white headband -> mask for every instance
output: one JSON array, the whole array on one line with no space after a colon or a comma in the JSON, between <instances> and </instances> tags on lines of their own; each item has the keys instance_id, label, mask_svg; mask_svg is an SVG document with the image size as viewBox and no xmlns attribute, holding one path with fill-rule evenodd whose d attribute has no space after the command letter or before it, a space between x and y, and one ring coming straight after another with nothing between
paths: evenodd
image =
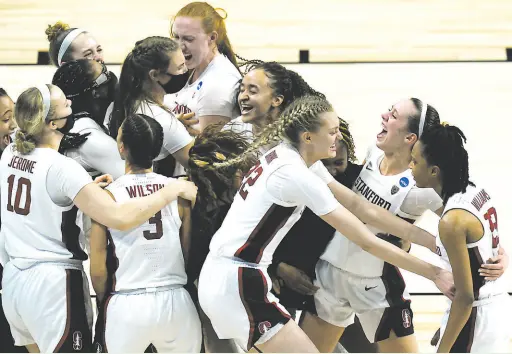
<instances>
[{"instance_id":1,"label":"white headband","mask_svg":"<svg viewBox=\"0 0 512 354\"><path fill-rule=\"evenodd\" d=\"M43 115L45 122L47 118L50 108L51 103L50 90L46 84L42 84L44 85L37 85L36 87L40 92L42 96L43 102Z\"/></svg>"},{"instance_id":2,"label":"white headband","mask_svg":"<svg viewBox=\"0 0 512 354\"><path fill-rule=\"evenodd\" d=\"M62 59L65 53L75 38L80 34L87 31L77 28L68 33L64 39L60 47L57 59L58 63L59 68L62 64Z\"/></svg>"},{"instance_id":3,"label":"white headband","mask_svg":"<svg viewBox=\"0 0 512 354\"><path fill-rule=\"evenodd\" d=\"M424 126L428 104L427 104L422 101L422 109L420 117L419 128L419 133L418 140L421 136L424 128Z\"/></svg>"}]
</instances>

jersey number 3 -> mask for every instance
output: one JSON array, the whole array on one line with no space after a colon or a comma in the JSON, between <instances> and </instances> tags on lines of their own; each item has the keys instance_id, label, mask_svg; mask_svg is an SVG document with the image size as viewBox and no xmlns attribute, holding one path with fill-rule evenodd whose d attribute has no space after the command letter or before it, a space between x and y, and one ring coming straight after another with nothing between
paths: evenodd
<instances>
[{"instance_id":1,"label":"jersey number 3","mask_svg":"<svg viewBox=\"0 0 512 354\"><path fill-rule=\"evenodd\" d=\"M247 188L254 185L263 172L263 167L259 161L258 163L249 170L239 190L239 193L241 197L245 200L246 199L249 192Z\"/></svg>"},{"instance_id":2,"label":"jersey number 3","mask_svg":"<svg viewBox=\"0 0 512 354\"><path fill-rule=\"evenodd\" d=\"M31 183L29 179L22 177L18 178L16 192L14 199L14 204L12 196L15 179L15 175L10 175L8 178L8 194L7 211L11 212L15 212L17 214L25 216L30 213L31 199ZM25 199L22 208L21 201L23 191L25 191Z\"/></svg>"},{"instance_id":3,"label":"jersey number 3","mask_svg":"<svg viewBox=\"0 0 512 354\"><path fill-rule=\"evenodd\" d=\"M494 207L491 207L484 216L485 220L489 222L490 231L492 232L492 248L498 248L499 242L498 226L497 215L496 211Z\"/></svg>"},{"instance_id":4,"label":"jersey number 3","mask_svg":"<svg viewBox=\"0 0 512 354\"><path fill-rule=\"evenodd\" d=\"M149 224L154 224L156 228L156 231L154 232L147 230L143 232L144 237L148 240L152 240L159 239L163 236L163 230L161 216L161 211L157 213L152 217L148 220Z\"/></svg>"}]
</instances>

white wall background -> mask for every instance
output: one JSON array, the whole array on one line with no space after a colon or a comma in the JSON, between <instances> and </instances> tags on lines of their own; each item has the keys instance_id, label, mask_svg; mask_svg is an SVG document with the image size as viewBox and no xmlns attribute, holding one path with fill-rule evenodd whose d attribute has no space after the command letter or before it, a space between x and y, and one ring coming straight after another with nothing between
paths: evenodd
<instances>
[{"instance_id":1,"label":"white wall background","mask_svg":"<svg viewBox=\"0 0 512 354\"><path fill-rule=\"evenodd\" d=\"M434 106L440 112L441 120L460 127L468 139L467 147L470 161L470 176L473 181L484 186L496 202L499 218L500 241L512 257L512 188L509 182L512 166L507 159L508 141L511 137L512 120L512 63L445 63L341 64L295 64L286 66L300 73L312 87L326 94L340 116L350 123L357 148L356 153L359 159L363 159L367 147L374 142L376 134L380 131L380 113L384 112L394 103L404 97L417 97ZM1 85L15 99L23 90L38 83L50 82L56 68L48 66L0 66ZM438 292L433 284L415 275L405 273L410 292ZM436 262L436 257L420 247L414 247L412 252L431 262ZM512 292L512 270L506 273L508 288ZM111 65L109 69L119 75L120 67Z\"/></svg>"}]
</instances>

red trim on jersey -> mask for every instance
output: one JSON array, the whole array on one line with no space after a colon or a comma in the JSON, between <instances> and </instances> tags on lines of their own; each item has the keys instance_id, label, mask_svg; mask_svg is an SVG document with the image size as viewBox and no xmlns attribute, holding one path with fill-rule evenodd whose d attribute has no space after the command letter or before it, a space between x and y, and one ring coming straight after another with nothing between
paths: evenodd
<instances>
[{"instance_id":1,"label":"red trim on jersey","mask_svg":"<svg viewBox=\"0 0 512 354\"><path fill-rule=\"evenodd\" d=\"M473 289L474 299L478 301L480 289L482 288L485 283L484 277L480 276L478 272L481 266L485 263L480 253L478 246L468 248L468 252L470 263L471 273L473 285Z\"/></svg>"},{"instance_id":2,"label":"red trim on jersey","mask_svg":"<svg viewBox=\"0 0 512 354\"><path fill-rule=\"evenodd\" d=\"M275 204L273 204L268 210L254 229L248 238L245 244L240 247L235 253L234 256L251 263L259 263L266 247L270 243L277 233L286 223L297 207L285 207Z\"/></svg>"},{"instance_id":3,"label":"red trim on jersey","mask_svg":"<svg viewBox=\"0 0 512 354\"><path fill-rule=\"evenodd\" d=\"M244 269L243 267L239 267L238 272L238 282L239 292L240 298L243 304L247 314L250 325L250 327L247 345L247 350L251 349L253 345L253 340L255 324L254 317L247 302L244 297L243 274Z\"/></svg>"}]
</instances>

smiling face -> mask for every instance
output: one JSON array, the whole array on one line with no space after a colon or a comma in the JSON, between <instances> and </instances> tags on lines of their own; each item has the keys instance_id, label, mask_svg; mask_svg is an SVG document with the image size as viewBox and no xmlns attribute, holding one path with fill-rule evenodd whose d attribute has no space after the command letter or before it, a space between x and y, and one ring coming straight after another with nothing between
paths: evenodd
<instances>
[{"instance_id":1,"label":"smiling face","mask_svg":"<svg viewBox=\"0 0 512 354\"><path fill-rule=\"evenodd\" d=\"M323 159L335 158L337 151L337 140L341 139L341 134L339 128L339 120L337 114L334 112L331 111L318 114L318 118L321 122L319 129L315 132L306 132L302 134L303 138L303 144L305 143L309 154L314 162Z\"/></svg>"},{"instance_id":2,"label":"smiling face","mask_svg":"<svg viewBox=\"0 0 512 354\"><path fill-rule=\"evenodd\" d=\"M1 96L0 99L0 151L3 151L5 148L11 141L10 137L14 132L17 127L13 114L14 110L14 103L9 96Z\"/></svg>"},{"instance_id":3,"label":"smiling face","mask_svg":"<svg viewBox=\"0 0 512 354\"><path fill-rule=\"evenodd\" d=\"M391 107L389 111L381 115L382 123L382 131L377 136L376 146L385 152L392 153L404 148L404 146L408 146L416 141L416 137L412 142L412 135L416 136L409 132L408 123L409 125L409 117L417 113L417 110L413 102L409 99L400 101Z\"/></svg>"},{"instance_id":4,"label":"smiling face","mask_svg":"<svg viewBox=\"0 0 512 354\"><path fill-rule=\"evenodd\" d=\"M282 98L274 97L274 93L270 85L270 81L263 69L254 69L247 73L244 77L240 86L238 98L243 122L248 123L253 123L265 118L271 109L277 108L282 101Z\"/></svg>"},{"instance_id":5,"label":"smiling face","mask_svg":"<svg viewBox=\"0 0 512 354\"><path fill-rule=\"evenodd\" d=\"M104 62L104 56L102 47L93 36L86 32L83 32L74 39L71 45L71 56L72 60L83 59L91 59L100 62Z\"/></svg>"}]
</instances>

